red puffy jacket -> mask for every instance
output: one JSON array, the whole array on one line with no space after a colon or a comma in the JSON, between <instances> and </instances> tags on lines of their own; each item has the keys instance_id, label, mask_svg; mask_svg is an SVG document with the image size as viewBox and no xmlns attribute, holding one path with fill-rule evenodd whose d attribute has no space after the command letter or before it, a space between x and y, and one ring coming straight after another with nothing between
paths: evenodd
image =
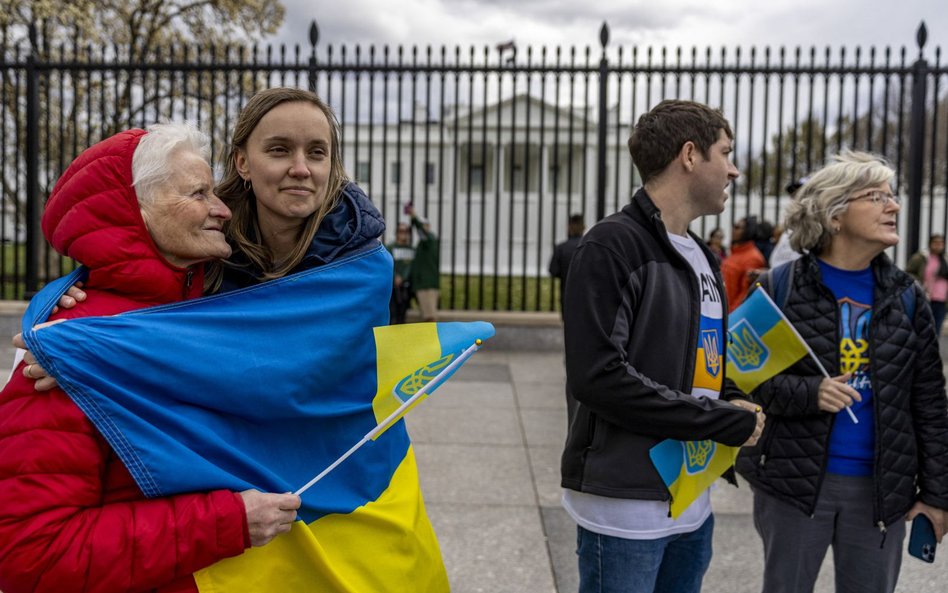
<instances>
[{"instance_id":1,"label":"red puffy jacket","mask_svg":"<svg viewBox=\"0 0 948 593\"><path fill-rule=\"evenodd\" d=\"M250 543L244 505L239 494L224 490L146 500L113 450L62 390L35 393L32 382L23 377L21 364L0 394L0 588L4 593L81 591L93 593L197 591L192 573L226 557L240 554ZM158 252L144 224L131 183L131 156L144 131L134 130L118 134L88 149L64 172L49 199L43 218L43 230L53 247L89 267L88 300L56 316L66 318L111 314L200 296L203 277L200 265L188 270L172 266Z\"/></svg>"}]
</instances>

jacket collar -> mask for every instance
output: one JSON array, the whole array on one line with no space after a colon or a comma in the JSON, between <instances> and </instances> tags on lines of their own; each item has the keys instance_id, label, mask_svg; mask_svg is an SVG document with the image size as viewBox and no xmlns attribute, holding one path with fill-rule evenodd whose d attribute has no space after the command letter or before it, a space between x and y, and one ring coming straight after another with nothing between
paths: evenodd
<instances>
[{"instance_id":1,"label":"jacket collar","mask_svg":"<svg viewBox=\"0 0 948 593\"><path fill-rule=\"evenodd\" d=\"M668 233L661 216L661 212L644 188L640 188L633 196L632 201L622 209L623 213L645 224L654 235L656 239L677 255L677 251L668 239ZM689 229L688 233L696 242L702 250L709 262L711 269L717 273L721 267L717 257L711 252L704 241Z\"/></svg>"},{"instance_id":2,"label":"jacket collar","mask_svg":"<svg viewBox=\"0 0 948 593\"><path fill-rule=\"evenodd\" d=\"M367 246L375 245L385 229L384 219L361 188L354 183L350 182L343 188L340 203L322 221L306 254L302 264L307 268L328 263L336 259L343 253L358 251Z\"/></svg>"}]
</instances>

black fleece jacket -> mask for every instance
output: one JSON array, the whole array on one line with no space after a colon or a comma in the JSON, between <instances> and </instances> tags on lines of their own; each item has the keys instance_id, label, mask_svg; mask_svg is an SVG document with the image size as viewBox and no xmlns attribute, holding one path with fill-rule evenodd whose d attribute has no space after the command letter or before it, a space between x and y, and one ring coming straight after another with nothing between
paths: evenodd
<instances>
[{"instance_id":1,"label":"black fleece jacket","mask_svg":"<svg viewBox=\"0 0 948 593\"><path fill-rule=\"evenodd\" d=\"M618 498L668 500L669 492L649 459L649 449L664 439L693 440L709 439L728 445L740 445L750 437L756 425L755 414L725 401L690 396L699 337L701 290L721 300L724 291L716 259L695 236L715 274L715 282L700 287L694 271L668 240L660 212L644 190L640 190L623 210L601 221L585 235L572 260L565 296L565 338L569 429L561 466L563 488ZM745 396L726 378L723 400Z\"/></svg>"}]
</instances>

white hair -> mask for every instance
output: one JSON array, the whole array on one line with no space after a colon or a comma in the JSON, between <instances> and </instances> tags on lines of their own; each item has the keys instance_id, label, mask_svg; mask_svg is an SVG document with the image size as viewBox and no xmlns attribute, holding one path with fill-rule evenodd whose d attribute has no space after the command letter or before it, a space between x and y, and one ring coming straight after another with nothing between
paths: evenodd
<instances>
[{"instance_id":1,"label":"white hair","mask_svg":"<svg viewBox=\"0 0 948 593\"><path fill-rule=\"evenodd\" d=\"M808 178L806 182L795 194L786 211L785 226L790 235L791 247L797 252L811 251L819 255L829 244L833 236L832 219L847 210L849 197L859 191L885 183L892 183L896 174L883 157L871 153L855 151L845 151L834 157L830 163Z\"/></svg>"},{"instance_id":2,"label":"white hair","mask_svg":"<svg viewBox=\"0 0 948 593\"><path fill-rule=\"evenodd\" d=\"M210 141L208 136L189 123L161 123L149 126L146 133L141 139L133 154L132 165L133 184L140 204L147 204L153 201L156 190L167 182L173 173L171 165L171 157L178 151L194 152L207 161L210 156Z\"/></svg>"}]
</instances>

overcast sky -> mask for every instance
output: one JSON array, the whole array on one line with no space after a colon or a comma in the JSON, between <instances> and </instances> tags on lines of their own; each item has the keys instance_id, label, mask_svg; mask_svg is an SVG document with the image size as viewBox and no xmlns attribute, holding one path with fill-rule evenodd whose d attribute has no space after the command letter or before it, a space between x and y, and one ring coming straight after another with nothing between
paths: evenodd
<instances>
[{"instance_id":1,"label":"overcast sky","mask_svg":"<svg viewBox=\"0 0 948 593\"><path fill-rule=\"evenodd\" d=\"M306 44L310 20L316 18L320 31L320 44L432 45L491 46L513 39L519 46L597 46L599 28L605 20L611 29L610 45L686 47L787 46L847 47L864 46L908 46L910 57L915 58L915 31L923 19L929 29L926 57L934 63L934 45L948 46L948 12L944 0L599 0L387 0L347 0L343 3L308 0L283 0L287 10L286 22L274 41Z\"/></svg>"}]
</instances>

